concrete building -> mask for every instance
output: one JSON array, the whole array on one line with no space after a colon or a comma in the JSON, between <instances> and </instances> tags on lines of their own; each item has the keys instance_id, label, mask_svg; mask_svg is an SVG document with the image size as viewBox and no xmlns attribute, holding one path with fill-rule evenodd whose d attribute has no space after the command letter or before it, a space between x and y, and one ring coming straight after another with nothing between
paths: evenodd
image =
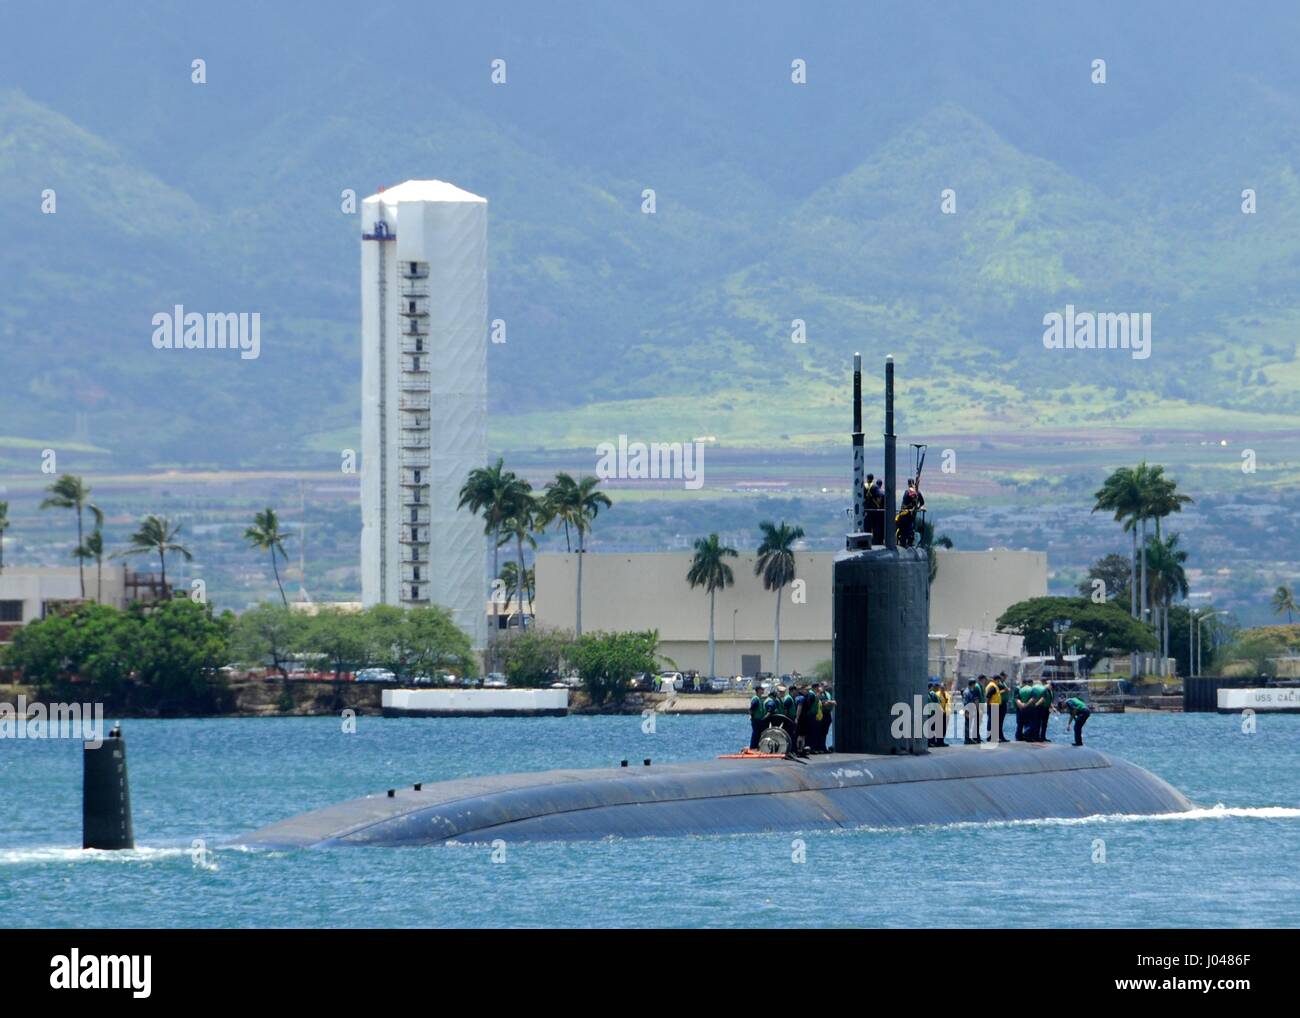
<instances>
[{"instance_id":1,"label":"concrete building","mask_svg":"<svg viewBox=\"0 0 1300 1018\"><path fill-rule=\"evenodd\" d=\"M478 648L485 644L486 547L480 520L457 508L458 493L469 471L486 463L487 200L439 180L411 180L366 198L362 214L362 599L365 606L381 603L410 607L436 604L447 607Z\"/></svg>"},{"instance_id":2,"label":"concrete building","mask_svg":"<svg viewBox=\"0 0 1300 1018\"><path fill-rule=\"evenodd\" d=\"M0 643L10 643L14 631L23 625L43 618L56 605L81 599L77 566L49 567L22 567L6 566L0 573ZM97 577L95 565L91 564L85 571L87 599L95 601L97 590L101 591L100 602L121 609L128 603L128 571L125 564L104 564L101 577Z\"/></svg>"},{"instance_id":3,"label":"concrete building","mask_svg":"<svg viewBox=\"0 0 1300 1018\"><path fill-rule=\"evenodd\" d=\"M689 552L631 554L587 553L584 563L583 631L658 629L662 654L682 669L708 673L708 594L701 588L691 589L685 580L692 556ZM930 652L932 674L951 674L959 628L991 629L1002 612L1013 603L1048 593L1046 552L999 550L978 552L938 549L938 573L931 589ZM735 574L735 585L716 594L715 619L716 673L749 675L773 670L775 594L765 590L754 572L755 554L749 551L727 561ZM811 674L816 664L831 657L832 552L796 552L796 573L805 586L785 588L781 609L781 671ZM543 553L536 559L537 623L572 630L576 612L576 555Z\"/></svg>"}]
</instances>

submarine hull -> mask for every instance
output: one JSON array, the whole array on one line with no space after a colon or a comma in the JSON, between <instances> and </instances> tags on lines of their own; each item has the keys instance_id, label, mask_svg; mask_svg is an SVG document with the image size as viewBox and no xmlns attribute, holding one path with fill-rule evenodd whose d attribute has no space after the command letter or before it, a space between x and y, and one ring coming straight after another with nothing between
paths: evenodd
<instances>
[{"instance_id":1,"label":"submarine hull","mask_svg":"<svg viewBox=\"0 0 1300 1018\"><path fill-rule=\"evenodd\" d=\"M808 760L722 760L602 770L565 770L453 780L357 799L297 816L257 831L239 843L252 847L278 848L417 845L447 842L590 840L611 837L677 836L870 827L884 828L1110 815L1153 815L1188 811L1194 805L1169 784L1139 767L1089 748L1047 744L1004 743L992 748L958 746L925 755L830 754Z\"/></svg>"}]
</instances>

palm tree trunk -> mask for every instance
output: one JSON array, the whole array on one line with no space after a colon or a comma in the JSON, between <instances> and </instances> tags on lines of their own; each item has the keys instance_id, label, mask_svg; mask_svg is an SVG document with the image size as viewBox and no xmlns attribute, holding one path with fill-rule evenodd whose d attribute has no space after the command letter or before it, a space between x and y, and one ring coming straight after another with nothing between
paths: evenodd
<instances>
[{"instance_id":1,"label":"palm tree trunk","mask_svg":"<svg viewBox=\"0 0 1300 1018\"><path fill-rule=\"evenodd\" d=\"M102 555L96 557L97 565L97 602L102 603Z\"/></svg>"},{"instance_id":2,"label":"palm tree trunk","mask_svg":"<svg viewBox=\"0 0 1300 1018\"><path fill-rule=\"evenodd\" d=\"M79 557L78 560L80 591L80 595L81 599L85 600L84 560ZM78 550L83 546L83 524L81 507L77 505Z\"/></svg>"},{"instance_id":3,"label":"palm tree trunk","mask_svg":"<svg viewBox=\"0 0 1300 1018\"><path fill-rule=\"evenodd\" d=\"M527 626L527 617L523 600L523 593L527 586L523 552L522 547L522 534L516 534L517 543L518 573L519 600L521 620L521 629L526 630Z\"/></svg>"},{"instance_id":4,"label":"palm tree trunk","mask_svg":"<svg viewBox=\"0 0 1300 1018\"><path fill-rule=\"evenodd\" d=\"M709 669L710 677L713 677L715 673L715 643L714 620L715 590L710 589L709 637Z\"/></svg>"},{"instance_id":5,"label":"palm tree trunk","mask_svg":"<svg viewBox=\"0 0 1300 1018\"><path fill-rule=\"evenodd\" d=\"M282 599L283 605L287 608L287 600L278 572L278 566L276 560L275 551L272 547L271 554L273 571Z\"/></svg>"},{"instance_id":6,"label":"palm tree trunk","mask_svg":"<svg viewBox=\"0 0 1300 1018\"><path fill-rule=\"evenodd\" d=\"M583 531L579 528L578 535L577 587L576 594L576 617L575 635L582 636L582 588L583 572L584 542Z\"/></svg>"},{"instance_id":7,"label":"palm tree trunk","mask_svg":"<svg viewBox=\"0 0 1300 1018\"><path fill-rule=\"evenodd\" d=\"M1137 618L1137 606L1138 589L1137 578L1137 529L1135 525L1131 530L1132 542L1132 549L1130 575L1130 606L1131 616ZM1130 678L1137 678L1137 652L1133 651L1130 655Z\"/></svg>"},{"instance_id":8,"label":"palm tree trunk","mask_svg":"<svg viewBox=\"0 0 1300 1018\"><path fill-rule=\"evenodd\" d=\"M779 665L780 659L780 613L782 596L782 588L778 587L776 593L775 621L774 636L774 665L773 670L775 675L779 677L781 673Z\"/></svg>"},{"instance_id":9,"label":"palm tree trunk","mask_svg":"<svg viewBox=\"0 0 1300 1018\"><path fill-rule=\"evenodd\" d=\"M160 569L162 588L162 600L170 600L170 592L167 586L166 580L165 563L165 552L159 549L160 559Z\"/></svg>"},{"instance_id":10,"label":"palm tree trunk","mask_svg":"<svg viewBox=\"0 0 1300 1018\"><path fill-rule=\"evenodd\" d=\"M1147 541L1146 522L1145 517L1141 523L1140 576L1140 588L1139 603L1141 610L1140 621L1146 622L1149 610L1147 582Z\"/></svg>"},{"instance_id":11,"label":"palm tree trunk","mask_svg":"<svg viewBox=\"0 0 1300 1018\"><path fill-rule=\"evenodd\" d=\"M490 660L490 666L487 670L499 670L499 663L496 648L498 637L497 612L494 593L492 600L493 606L492 622L489 634L489 644L488 653ZM499 534L494 533L492 537L493 553L492 588L495 593L495 583L500 574L499 563ZM507 609L509 604L509 598L507 595L506 604Z\"/></svg>"}]
</instances>

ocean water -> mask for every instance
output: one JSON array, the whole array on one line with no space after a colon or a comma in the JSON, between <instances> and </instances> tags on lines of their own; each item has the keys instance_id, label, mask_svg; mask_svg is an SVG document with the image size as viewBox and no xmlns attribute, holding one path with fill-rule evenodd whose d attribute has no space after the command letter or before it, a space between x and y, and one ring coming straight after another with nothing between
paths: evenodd
<instances>
[{"instance_id":1,"label":"ocean water","mask_svg":"<svg viewBox=\"0 0 1300 1018\"><path fill-rule=\"evenodd\" d=\"M0 927L345 927L648 926L733 927L869 925L910 927L1297 926L1300 915L1300 716L1261 716L1252 735L1236 715L1094 715L1086 731L1089 744L1148 768L1178 787L1202 808L1178 817L1121 817L915 828L508 845L499 863L486 845L275 852L222 847L244 832L305 810L400 785L491 772L616 765L619 759L690 760L736 750L748 733L744 717L658 717L655 733L644 733L640 716L548 719L358 719L354 734L333 718L125 720L137 850L123 853L83 852L80 847L81 744L68 740L0 740L0 782L7 796L0 822ZM1052 737L1067 738L1058 720Z\"/></svg>"}]
</instances>

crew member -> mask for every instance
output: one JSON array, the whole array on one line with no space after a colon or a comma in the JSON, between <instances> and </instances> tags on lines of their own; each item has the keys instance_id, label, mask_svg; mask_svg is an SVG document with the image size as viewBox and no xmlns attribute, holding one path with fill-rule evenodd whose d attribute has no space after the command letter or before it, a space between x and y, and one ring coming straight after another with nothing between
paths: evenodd
<instances>
[{"instance_id":1,"label":"crew member","mask_svg":"<svg viewBox=\"0 0 1300 1018\"><path fill-rule=\"evenodd\" d=\"M768 725L784 728L782 709L782 705L775 687L768 689L764 704L765 717Z\"/></svg>"},{"instance_id":2,"label":"crew member","mask_svg":"<svg viewBox=\"0 0 1300 1018\"><path fill-rule=\"evenodd\" d=\"M903 547L911 547L914 543L917 512L925 507L925 501L917 486L917 482L910 477L907 482L907 488L901 501L898 517L898 544Z\"/></svg>"},{"instance_id":3,"label":"crew member","mask_svg":"<svg viewBox=\"0 0 1300 1018\"><path fill-rule=\"evenodd\" d=\"M1032 684L1027 681L1018 684L1016 690L1016 712L1017 720L1016 741L1027 741L1031 734L1029 727L1032 716L1031 702L1032 696Z\"/></svg>"},{"instance_id":4,"label":"crew member","mask_svg":"<svg viewBox=\"0 0 1300 1018\"><path fill-rule=\"evenodd\" d=\"M1042 695L1040 699L1040 713L1038 721L1038 741L1043 742L1051 741L1048 735L1048 725L1054 703L1054 690L1050 681L1045 679L1042 686Z\"/></svg>"},{"instance_id":5,"label":"crew member","mask_svg":"<svg viewBox=\"0 0 1300 1018\"><path fill-rule=\"evenodd\" d=\"M795 716L794 725L796 737L796 747L801 756L810 750L811 743L812 727L815 714L814 699L811 695L811 689L806 687L802 688L796 685L791 687L795 705Z\"/></svg>"},{"instance_id":6,"label":"crew member","mask_svg":"<svg viewBox=\"0 0 1300 1018\"><path fill-rule=\"evenodd\" d=\"M824 753L829 752L827 742L832 723L832 718L835 702L831 694L830 685L822 685L820 695L821 700L822 718L817 743L817 751Z\"/></svg>"},{"instance_id":7,"label":"crew member","mask_svg":"<svg viewBox=\"0 0 1300 1018\"><path fill-rule=\"evenodd\" d=\"M1002 690L996 676L988 680L984 688L987 720L987 739L991 742L1003 742L1002 725ZM997 739L993 738L995 727L997 731Z\"/></svg>"},{"instance_id":8,"label":"crew member","mask_svg":"<svg viewBox=\"0 0 1300 1018\"><path fill-rule=\"evenodd\" d=\"M963 692L963 701L965 716L965 744L977 744L981 742L980 733L980 713L979 706L982 695L980 683L984 678L982 674L978 680L974 678L969 679L967 686Z\"/></svg>"},{"instance_id":9,"label":"crew member","mask_svg":"<svg viewBox=\"0 0 1300 1018\"><path fill-rule=\"evenodd\" d=\"M870 497L868 504L872 545L884 545L885 526L884 513L885 499L882 479L876 479L874 484L869 493Z\"/></svg>"},{"instance_id":10,"label":"crew member","mask_svg":"<svg viewBox=\"0 0 1300 1018\"><path fill-rule=\"evenodd\" d=\"M930 733L927 738L927 746L934 748L943 744L934 734L936 724L941 734L943 721L941 714L942 704L938 691L939 683L935 680L931 680L928 684L927 701L927 716L925 720L926 730Z\"/></svg>"},{"instance_id":11,"label":"crew member","mask_svg":"<svg viewBox=\"0 0 1300 1018\"><path fill-rule=\"evenodd\" d=\"M760 685L755 687L754 694L751 698L750 705L751 733L750 750L757 750L761 733L767 726L767 707L763 687Z\"/></svg>"},{"instance_id":12,"label":"crew member","mask_svg":"<svg viewBox=\"0 0 1300 1018\"><path fill-rule=\"evenodd\" d=\"M1012 692L1006 672L1002 670L997 678L1001 695L1002 711L999 721L999 738L1004 741L1003 734L1003 726L1006 714L1015 710Z\"/></svg>"},{"instance_id":13,"label":"crew member","mask_svg":"<svg viewBox=\"0 0 1300 1018\"><path fill-rule=\"evenodd\" d=\"M940 729L940 739L938 745L945 748L948 744L946 739L952 736L951 728L952 724L951 705L951 695L945 684L941 681L936 684L942 715L942 725Z\"/></svg>"},{"instance_id":14,"label":"crew member","mask_svg":"<svg viewBox=\"0 0 1300 1018\"><path fill-rule=\"evenodd\" d=\"M1091 713L1090 709L1085 702L1075 696L1058 703L1057 710L1068 713L1069 719L1073 719L1074 727L1074 746L1083 746L1082 730Z\"/></svg>"}]
</instances>

